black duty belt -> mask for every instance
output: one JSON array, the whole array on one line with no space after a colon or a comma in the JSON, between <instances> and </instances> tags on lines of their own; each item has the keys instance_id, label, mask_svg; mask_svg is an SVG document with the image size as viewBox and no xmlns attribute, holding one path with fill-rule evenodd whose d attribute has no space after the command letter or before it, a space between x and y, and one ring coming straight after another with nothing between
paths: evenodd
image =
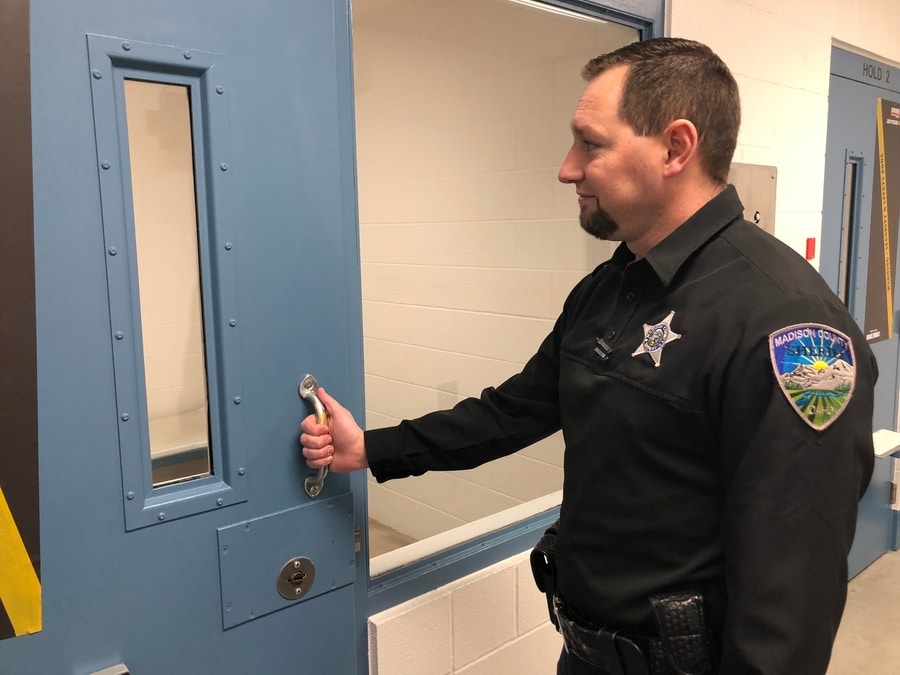
<instances>
[{"instance_id":1,"label":"black duty belt","mask_svg":"<svg viewBox=\"0 0 900 675\"><path fill-rule=\"evenodd\" d=\"M643 640L645 647L641 648L636 640L618 633L586 626L570 616L562 600L557 595L554 600L557 627L563 638L567 652L578 659L611 675L649 675L653 672L648 657L650 639Z\"/></svg>"},{"instance_id":2,"label":"black duty belt","mask_svg":"<svg viewBox=\"0 0 900 675\"><path fill-rule=\"evenodd\" d=\"M546 594L550 618L564 638L566 649L571 655L613 675L712 675L714 671L714 648L704 614L704 600L701 592L683 591L649 597L655 624L659 632L657 636L634 636L592 625L574 614L557 592L555 556L556 524L545 533L531 555L532 570L538 588Z\"/></svg>"}]
</instances>

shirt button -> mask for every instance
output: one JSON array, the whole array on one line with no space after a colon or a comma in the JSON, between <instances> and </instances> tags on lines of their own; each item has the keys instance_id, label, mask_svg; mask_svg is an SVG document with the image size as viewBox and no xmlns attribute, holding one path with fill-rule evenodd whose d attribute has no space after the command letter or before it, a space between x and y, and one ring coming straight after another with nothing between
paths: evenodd
<instances>
[{"instance_id":1,"label":"shirt button","mask_svg":"<svg viewBox=\"0 0 900 675\"><path fill-rule=\"evenodd\" d=\"M636 298L636 294L633 292L629 292L625 295L625 299L629 302L633 302Z\"/></svg>"}]
</instances>

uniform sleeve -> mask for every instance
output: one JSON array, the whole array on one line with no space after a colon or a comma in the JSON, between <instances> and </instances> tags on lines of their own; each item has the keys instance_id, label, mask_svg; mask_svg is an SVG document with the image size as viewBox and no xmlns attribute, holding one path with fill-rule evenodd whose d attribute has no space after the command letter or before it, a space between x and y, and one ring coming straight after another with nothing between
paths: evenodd
<instances>
[{"instance_id":1,"label":"uniform sleeve","mask_svg":"<svg viewBox=\"0 0 900 675\"><path fill-rule=\"evenodd\" d=\"M558 383L559 375L559 348L564 320L560 317L553 330L521 372L497 387L485 389L479 398L467 398L449 410L431 413L415 420L407 420L394 427L365 431L365 444L370 469L379 482L423 473L427 471L469 469L491 460L510 454L550 435L560 428Z\"/></svg>"},{"instance_id":2,"label":"uniform sleeve","mask_svg":"<svg viewBox=\"0 0 900 675\"><path fill-rule=\"evenodd\" d=\"M847 556L854 537L858 502L870 480L874 461L872 441L873 390L877 372L874 357L851 318L832 299L803 296L754 310L735 335L736 347L718 375L720 446L725 485L722 537L726 569L727 604L719 672L734 675L754 673L824 674L847 595ZM780 386L770 349L770 334L804 322L831 326L851 338L854 346L854 385L848 404L828 426L820 430L806 422Z\"/></svg>"}]
</instances>

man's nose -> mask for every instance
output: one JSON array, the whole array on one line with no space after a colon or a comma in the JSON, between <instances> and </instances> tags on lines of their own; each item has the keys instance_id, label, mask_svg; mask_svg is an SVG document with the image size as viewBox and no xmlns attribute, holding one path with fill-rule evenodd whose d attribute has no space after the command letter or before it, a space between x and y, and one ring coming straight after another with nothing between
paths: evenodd
<instances>
[{"instance_id":1,"label":"man's nose","mask_svg":"<svg viewBox=\"0 0 900 675\"><path fill-rule=\"evenodd\" d=\"M581 180L583 174L575 157L574 146L566 154L558 173L558 180L565 184L575 183Z\"/></svg>"}]
</instances>

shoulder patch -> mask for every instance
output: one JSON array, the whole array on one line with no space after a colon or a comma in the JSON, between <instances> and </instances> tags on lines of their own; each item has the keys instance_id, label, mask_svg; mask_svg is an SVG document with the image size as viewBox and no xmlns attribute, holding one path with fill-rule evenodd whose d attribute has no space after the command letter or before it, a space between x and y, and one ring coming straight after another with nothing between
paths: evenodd
<instances>
[{"instance_id":1,"label":"shoulder patch","mask_svg":"<svg viewBox=\"0 0 900 675\"><path fill-rule=\"evenodd\" d=\"M855 385L855 355L852 342L844 333L825 325L812 323L788 326L769 335L770 354L776 380L792 407L807 424L817 430L824 430L839 417L851 399Z\"/></svg>"}]
</instances>

